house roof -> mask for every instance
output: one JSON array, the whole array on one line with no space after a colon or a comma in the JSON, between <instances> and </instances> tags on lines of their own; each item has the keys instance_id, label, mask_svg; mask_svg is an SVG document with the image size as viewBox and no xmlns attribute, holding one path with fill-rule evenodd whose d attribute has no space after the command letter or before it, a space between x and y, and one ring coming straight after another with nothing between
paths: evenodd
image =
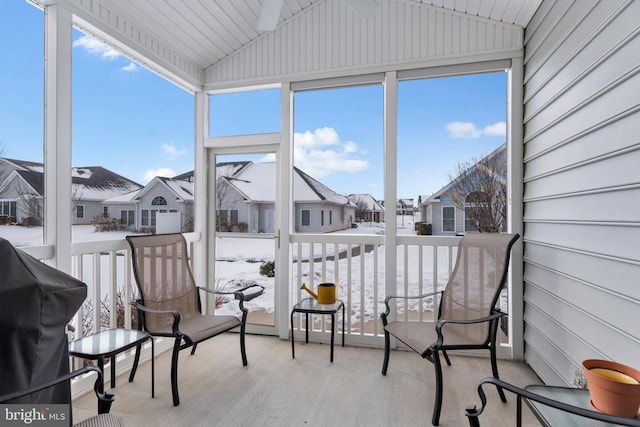
<instances>
[{"instance_id":1,"label":"house roof","mask_svg":"<svg viewBox=\"0 0 640 427\"><path fill-rule=\"evenodd\" d=\"M271 162L255 163L251 162L233 176L228 178L230 183L249 200L263 202L271 202L275 200L275 163ZM294 173L293 184L294 200L297 202L315 202L322 201L341 205L349 204L348 198L335 192L299 169L295 167L293 169Z\"/></svg>"},{"instance_id":2,"label":"house roof","mask_svg":"<svg viewBox=\"0 0 640 427\"><path fill-rule=\"evenodd\" d=\"M141 185L127 178L113 172L100 166L89 166L87 167L74 167L71 172L72 178L72 197L77 200L94 201L99 201L141 189ZM44 192L44 168L42 163L3 158L3 160L15 168L15 173L17 174L41 196Z\"/></svg>"},{"instance_id":3,"label":"house roof","mask_svg":"<svg viewBox=\"0 0 640 427\"><path fill-rule=\"evenodd\" d=\"M0 158L3 161L10 164L13 168L17 170L21 170L37 172L44 173L44 167L42 163L40 163L15 159L4 158Z\"/></svg>"},{"instance_id":4,"label":"house roof","mask_svg":"<svg viewBox=\"0 0 640 427\"><path fill-rule=\"evenodd\" d=\"M423 199L423 204L426 204L435 202L439 202L440 197L445 193L449 191L462 177L457 177L451 181L439 190L430 196ZM501 156L506 162L506 143L500 146L483 158L484 159ZM471 168L477 167L477 162L476 164Z\"/></svg>"},{"instance_id":5,"label":"house roof","mask_svg":"<svg viewBox=\"0 0 640 427\"><path fill-rule=\"evenodd\" d=\"M366 210L371 211L383 211L384 207L370 194L352 194L348 196L352 203L359 207L362 204L366 204Z\"/></svg>"}]
</instances>

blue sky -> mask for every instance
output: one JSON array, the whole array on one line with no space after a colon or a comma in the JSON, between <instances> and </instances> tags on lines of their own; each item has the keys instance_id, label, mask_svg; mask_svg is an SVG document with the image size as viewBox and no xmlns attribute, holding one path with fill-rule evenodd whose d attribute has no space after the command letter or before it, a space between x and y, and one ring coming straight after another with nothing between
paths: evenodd
<instances>
[{"instance_id":1,"label":"blue sky","mask_svg":"<svg viewBox=\"0 0 640 427\"><path fill-rule=\"evenodd\" d=\"M74 30L73 65L73 166L102 166L143 184L156 175L171 176L193 169L194 107L193 96L92 39ZM428 196L446 184L459 163L488 154L505 141L506 73L489 74L400 82L398 92L398 198L416 198ZM294 164L340 194L367 193L383 198L383 88L378 85L297 93L294 97ZM42 162L43 106L43 13L32 6L17 0L0 2L0 47L4 53L0 76L0 149L4 148L4 157ZM277 132L280 126L278 89L216 96L211 101L211 132L213 136L249 133Z\"/></svg>"}]
</instances>

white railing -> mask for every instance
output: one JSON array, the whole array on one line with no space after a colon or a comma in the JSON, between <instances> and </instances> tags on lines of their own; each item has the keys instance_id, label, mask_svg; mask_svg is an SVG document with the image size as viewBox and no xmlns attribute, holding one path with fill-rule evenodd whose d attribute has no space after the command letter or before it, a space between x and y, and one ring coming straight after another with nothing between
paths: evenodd
<instances>
[{"instance_id":1,"label":"white railing","mask_svg":"<svg viewBox=\"0 0 640 427\"><path fill-rule=\"evenodd\" d=\"M351 344L381 346L383 334L380 315L384 310L384 300L387 293L402 295L414 295L442 289L454 265L458 237L430 236L398 236L396 248L396 280L388 293L385 284L385 253L384 236L355 234L296 234L291 237L293 265L293 282L290 290L293 303L308 294L299 289L303 282L313 289L321 282L333 282L339 286L339 298L344 301L346 314L344 321L347 342ZM132 271L130 248L124 239L72 243L72 274L88 285L87 305L74 318L75 338L107 328L121 327L132 328L131 302L135 297L135 284ZM420 301L412 305L405 303L397 307L397 318L433 322L433 313L438 311L435 301ZM322 341L328 340L330 325L328 316L313 316L311 338ZM29 248L29 253L42 259L49 258L52 252L49 247ZM118 364L119 371L128 368L130 361L126 352ZM294 333L304 328L301 315L294 327ZM199 238L196 233L184 235L191 244ZM339 315L337 331L341 329L343 319ZM157 354L165 346L156 346ZM118 316L113 316L115 306Z\"/></svg>"},{"instance_id":2,"label":"white railing","mask_svg":"<svg viewBox=\"0 0 640 427\"><path fill-rule=\"evenodd\" d=\"M384 236L332 234L314 235L297 234L292 236L293 277L292 302L309 295L299 287L304 283L314 290L319 283L330 282L338 284L340 298L346 305L345 331L351 344L381 345L383 333L379 315L385 310L384 301L387 292L385 285L385 253ZM396 251L396 281L393 285L393 295L416 295L442 289L453 267L459 237L429 236L398 236ZM438 310L434 301L430 302L418 301L414 306L407 303L396 308L399 318L407 317L421 321L433 321L433 312ZM314 316L310 333L320 340L325 339L331 328L328 316ZM301 315L294 327L294 332L304 328Z\"/></svg>"}]
</instances>

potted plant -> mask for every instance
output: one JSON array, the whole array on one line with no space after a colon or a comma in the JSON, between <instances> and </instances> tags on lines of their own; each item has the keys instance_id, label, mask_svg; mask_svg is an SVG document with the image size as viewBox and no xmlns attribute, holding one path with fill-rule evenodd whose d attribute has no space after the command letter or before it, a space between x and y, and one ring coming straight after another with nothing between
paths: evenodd
<instances>
[{"instance_id":1,"label":"potted plant","mask_svg":"<svg viewBox=\"0 0 640 427\"><path fill-rule=\"evenodd\" d=\"M591 398L591 404L598 411L612 415L630 418L637 418L640 405L640 371L620 363L611 361L595 359L583 360L583 368Z\"/></svg>"}]
</instances>

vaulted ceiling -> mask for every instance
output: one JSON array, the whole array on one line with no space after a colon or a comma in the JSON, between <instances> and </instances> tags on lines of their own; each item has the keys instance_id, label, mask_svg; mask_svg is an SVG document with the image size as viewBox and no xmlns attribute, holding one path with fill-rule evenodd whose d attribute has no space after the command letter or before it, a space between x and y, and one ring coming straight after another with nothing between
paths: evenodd
<instances>
[{"instance_id":1,"label":"vaulted ceiling","mask_svg":"<svg viewBox=\"0 0 640 427\"><path fill-rule=\"evenodd\" d=\"M76 23L85 30L108 41L141 62L149 61L156 62L160 57L194 77L192 83L203 80L201 76L226 58L264 36L266 32L256 30L263 5L270 0L53 0L29 0L40 5L58 3L74 12ZM349 25L351 20L391 19L386 15L393 14L397 3L418 4L464 16L471 16L524 28L529 22L542 0L283 0L278 20L278 29L299 15L318 16L307 13L310 9L328 6L339 13L325 16L328 21L340 16L340 25ZM367 17L354 13L353 5L363 2L379 6L376 15ZM305 17L310 28L317 23Z\"/></svg>"}]
</instances>

